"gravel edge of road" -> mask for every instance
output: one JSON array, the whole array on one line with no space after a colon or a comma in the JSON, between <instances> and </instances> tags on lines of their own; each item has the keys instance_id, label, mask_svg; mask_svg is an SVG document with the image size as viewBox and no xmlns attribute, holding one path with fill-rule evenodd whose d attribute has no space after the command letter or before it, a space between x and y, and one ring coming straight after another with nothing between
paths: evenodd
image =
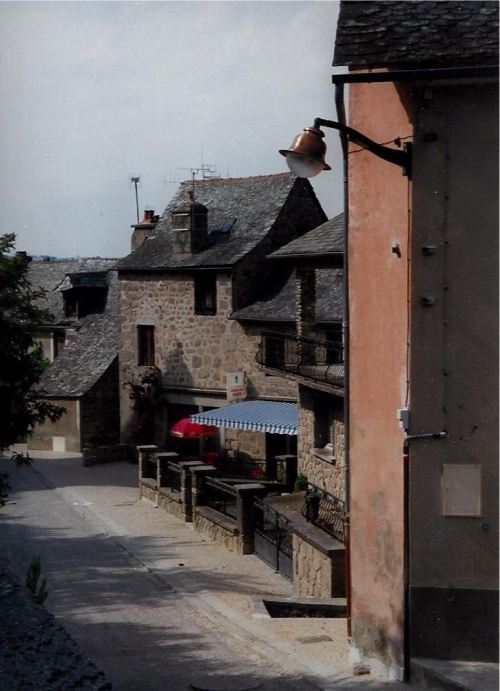
<instances>
[{"instance_id":1,"label":"gravel edge of road","mask_svg":"<svg viewBox=\"0 0 500 691\"><path fill-rule=\"evenodd\" d=\"M112 685L92 661L82 655L76 643L66 631L43 606L34 602L27 588L22 586L6 562L2 561L0 565L0 688L10 691L66 691L77 689L89 691L111 691Z\"/></svg>"}]
</instances>

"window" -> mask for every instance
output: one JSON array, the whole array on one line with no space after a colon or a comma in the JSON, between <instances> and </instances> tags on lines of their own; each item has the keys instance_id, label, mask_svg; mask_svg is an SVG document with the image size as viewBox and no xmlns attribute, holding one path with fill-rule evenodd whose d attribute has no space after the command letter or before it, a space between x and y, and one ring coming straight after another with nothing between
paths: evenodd
<instances>
[{"instance_id":1,"label":"window","mask_svg":"<svg viewBox=\"0 0 500 691\"><path fill-rule=\"evenodd\" d=\"M103 313L106 305L107 289L100 287L96 288L88 287L83 288L74 288L64 291L65 318L70 319L80 319L90 314L96 314Z\"/></svg>"},{"instance_id":2,"label":"window","mask_svg":"<svg viewBox=\"0 0 500 691\"><path fill-rule=\"evenodd\" d=\"M154 326L150 325L140 325L137 327L138 333L138 366L155 366L155 343Z\"/></svg>"},{"instance_id":3,"label":"window","mask_svg":"<svg viewBox=\"0 0 500 691\"><path fill-rule=\"evenodd\" d=\"M333 461L335 454L335 426L333 408L330 401L325 398L319 396L314 399L314 454L326 460Z\"/></svg>"},{"instance_id":4,"label":"window","mask_svg":"<svg viewBox=\"0 0 500 691\"><path fill-rule=\"evenodd\" d=\"M56 358L63 349L65 344L65 332L55 332L53 336L53 357Z\"/></svg>"},{"instance_id":5,"label":"window","mask_svg":"<svg viewBox=\"0 0 500 691\"><path fill-rule=\"evenodd\" d=\"M216 274L211 275L206 275L195 277L194 282L195 306L195 314L202 315L215 315L217 310L216 281Z\"/></svg>"}]
</instances>

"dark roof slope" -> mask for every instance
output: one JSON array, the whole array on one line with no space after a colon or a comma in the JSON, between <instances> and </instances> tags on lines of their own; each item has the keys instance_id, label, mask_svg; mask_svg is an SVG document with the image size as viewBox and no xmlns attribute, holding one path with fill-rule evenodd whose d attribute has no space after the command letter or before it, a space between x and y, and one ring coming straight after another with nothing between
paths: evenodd
<instances>
[{"instance_id":1,"label":"dark roof slope","mask_svg":"<svg viewBox=\"0 0 500 691\"><path fill-rule=\"evenodd\" d=\"M295 292L296 280L296 274L295 269L285 283L266 299L254 303L243 309L232 314L231 318L240 321L271 322L295 322L296 316L296 296ZM343 271L336 269L316 269L316 322L337 322L342 320L343 306Z\"/></svg>"},{"instance_id":2,"label":"dark roof slope","mask_svg":"<svg viewBox=\"0 0 500 691\"><path fill-rule=\"evenodd\" d=\"M111 315L104 313L103 314L89 315L78 322L79 328L77 334L69 337L64 348L51 365L43 374L39 383L36 388L37 393L52 397L79 397L89 391L105 372L118 354L118 339L119 333L118 314Z\"/></svg>"},{"instance_id":3,"label":"dark roof slope","mask_svg":"<svg viewBox=\"0 0 500 691\"><path fill-rule=\"evenodd\" d=\"M53 326L64 322L65 326L70 326L73 333L67 334L67 341L63 350L45 371L35 389L37 393L51 397L78 397L89 391L111 364L118 354L119 330L118 297L118 281L117 272L112 270L116 263L116 259L98 259L78 259L32 262L29 268L29 279L34 286L45 288L48 292L42 306L49 309L53 316ZM99 314L91 314L79 320L69 323L64 318L64 304L63 293L60 289L64 283L67 274L86 274L90 271L102 271L107 269L108 293L104 312Z\"/></svg>"},{"instance_id":4,"label":"dark roof slope","mask_svg":"<svg viewBox=\"0 0 500 691\"><path fill-rule=\"evenodd\" d=\"M462 65L493 63L498 62L498 1L479 1L381 0L357 1L345 0L341 4L336 37L334 65L366 66L426 64L430 63Z\"/></svg>"},{"instance_id":5,"label":"dark roof slope","mask_svg":"<svg viewBox=\"0 0 500 691\"><path fill-rule=\"evenodd\" d=\"M341 213L298 238L294 239L268 256L275 258L301 256L337 254L343 252L344 238L343 240L344 220L344 214Z\"/></svg>"},{"instance_id":6,"label":"dark roof slope","mask_svg":"<svg viewBox=\"0 0 500 691\"><path fill-rule=\"evenodd\" d=\"M177 193L165 210L156 227L154 235L145 241L139 248L118 263L119 270L152 270L206 267L230 267L261 242L275 222L292 189L307 189L315 199L314 192L308 181L295 178L288 173L274 175L240 178L202 180L195 183L195 200L208 208L209 245L207 249L182 258L172 254L169 232L171 228L171 211L183 203L192 184L189 180L181 184ZM237 219L228 232L224 232L224 225L233 219Z\"/></svg>"}]
</instances>

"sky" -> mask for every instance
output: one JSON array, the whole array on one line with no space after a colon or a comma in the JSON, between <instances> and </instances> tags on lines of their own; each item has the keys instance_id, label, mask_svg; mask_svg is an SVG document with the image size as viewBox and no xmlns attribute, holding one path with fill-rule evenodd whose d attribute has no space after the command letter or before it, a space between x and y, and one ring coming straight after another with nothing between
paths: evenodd
<instances>
[{"instance_id":1,"label":"sky","mask_svg":"<svg viewBox=\"0 0 500 691\"><path fill-rule=\"evenodd\" d=\"M303 127L311 126L315 117L335 118L332 59L339 2L312 1L171 1L149 2L0 2L0 90L3 106L0 113L0 233L16 232L16 248L32 255L121 257L129 253L131 225L136 222L135 192L129 177L140 176L139 207L163 211L181 181L191 177L191 170L211 163L223 178L286 172L286 161L276 150L287 147ZM338 134L326 130L327 159L334 169L313 179L316 192L329 218L342 210L342 165Z\"/></svg>"}]
</instances>

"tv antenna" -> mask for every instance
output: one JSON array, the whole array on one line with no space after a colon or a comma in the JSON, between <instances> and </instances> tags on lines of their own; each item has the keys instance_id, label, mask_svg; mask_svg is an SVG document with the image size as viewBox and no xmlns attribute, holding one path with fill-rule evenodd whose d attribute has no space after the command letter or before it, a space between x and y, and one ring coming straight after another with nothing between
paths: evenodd
<instances>
[{"instance_id":1,"label":"tv antenna","mask_svg":"<svg viewBox=\"0 0 500 691\"><path fill-rule=\"evenodd\" d=\"M220 179L221 176L218 173L216 164L203 164L202 162L201 167L197 168L191 167L180 167L176 170L189 170L193 181L196 176L200 175L202 180L213 179Z\"/></svg>"},{"instance_id":2,"label":"tv antenna","mask_svg":"<svg viewBox=\"0 0 500 691\"><path fill-rule=\"evenodd\" d=\"M138 185L140 182L140 176L131 176L130 179L130 183L134 185L135 189L136 206L137 224L139 224L139 214L138 193Z\"/></svg>"}]
</instances>

